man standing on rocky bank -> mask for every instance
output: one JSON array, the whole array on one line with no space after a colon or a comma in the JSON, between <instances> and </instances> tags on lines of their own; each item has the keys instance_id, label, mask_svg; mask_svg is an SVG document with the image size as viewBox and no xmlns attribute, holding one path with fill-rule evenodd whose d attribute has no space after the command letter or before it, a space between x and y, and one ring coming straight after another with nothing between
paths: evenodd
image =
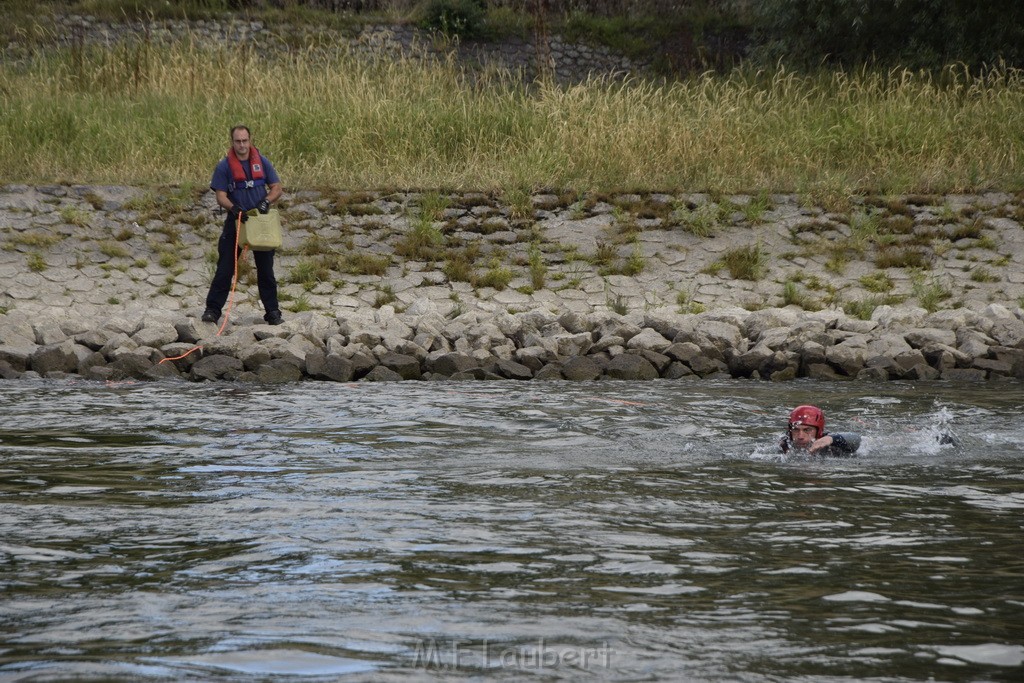
<instances>
[{"instance_id":1,"label":"man standing on rocky bank","mask_svg":"<svg viewBox=\"0 0 1024 683\"><path fill-rule=\"evenodd\" d=\"M271 204L282 195L282 184L274 166L252 145L250 129L244 125L236 125L231 130L231 146L226 157L219 162L213 173L210 186L215 193L217 204L228 211L223 230L218 243L218 262L206 301L206 308L202 316L203 322L217 322L229 294L235 269L238 220L246 221L246 211L256 208L262 213L267 213ZM278 304L276 279L273 271L274 251L253 251L257 274L258 291L265 311L264 318L271 325L282 324L283 318Z\"/></svg>"}]
</instances>

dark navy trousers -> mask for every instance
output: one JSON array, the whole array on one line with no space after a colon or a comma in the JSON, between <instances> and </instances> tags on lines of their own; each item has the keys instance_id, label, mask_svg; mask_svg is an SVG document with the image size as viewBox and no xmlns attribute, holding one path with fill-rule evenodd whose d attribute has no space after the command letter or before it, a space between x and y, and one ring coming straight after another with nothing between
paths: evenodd
<instances>
[{"instance_id":1,"label":"dark navy trousers","mask_svg":"<svg viewBox=\"0 0 1024 683\"><path fill-rule=\"evenodd\" d=\"M230 293L235 264L234 246L236 242L236 224L229 213L218 243L218 260L216 270L206 300L206 307L220 313ZM257 272L257 281L260 298L266 313L279 310L277 291L277 284L273 268L275 251L252 251ZM241 254L241 247L237 254Z\"/></svg>"}]
</instances>

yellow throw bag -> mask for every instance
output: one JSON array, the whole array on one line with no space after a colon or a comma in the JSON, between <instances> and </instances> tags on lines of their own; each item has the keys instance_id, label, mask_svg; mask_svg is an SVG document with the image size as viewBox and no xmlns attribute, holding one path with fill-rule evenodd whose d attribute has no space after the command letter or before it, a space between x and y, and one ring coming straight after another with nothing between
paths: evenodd
<instances>
[{"instance_id":1,"label":"yellow throw bag","mask_svg":"<svg viewBox=\"0 0 1024 683\"><path fill-rule=\"evenodd\" d=\"M247 245L254 251L269 251L282 247L282 233L279 212L276 208L271 208L267 214L260 214L256 208L247 212L247 220L242 223L239 238L239 245Z\"/></svg>"}]
</instances>

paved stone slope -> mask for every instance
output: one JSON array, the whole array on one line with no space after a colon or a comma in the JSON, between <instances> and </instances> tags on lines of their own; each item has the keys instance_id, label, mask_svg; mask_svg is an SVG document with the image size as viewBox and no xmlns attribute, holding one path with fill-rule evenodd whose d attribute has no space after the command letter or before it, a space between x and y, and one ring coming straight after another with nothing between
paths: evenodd
<instances>
[{"instance_id":1,"label":"paved stone slope","mask_svg":"<svg viewBox=\"0 0 1024 683\"><path fill-rule=\"evenodd\" d=\"M675 309L690 313L736 305L752 310L795 303L807 309L839 308L868 318L872 305L905 303L929 308L981 307L994 302L1014 308L1024 303L1024 199L1005 195L873 198L838 211L806 205L796 196L621 195L596 198L539 194L510 201L481 194L346 192L299 192L282 201L286 240L276 264L287 308L336 312L389 302L399 309L425 298L444 315L471 310L576 312ZM154 190L126 187L0 186L0 311L51 312L93 318L111 315L124 308L200 312L212 271L215 242L223 220L209 192L176 189ZM243 266L236 315L254 316L259 305L252 274ZM761 259L753 274L743 272L757 256Z\"/></svg>"},{"instance_id":2,"label":"paved stone slope","mask_svg":"<svg viewBox=\"0 0 1024 683\"><path fill-rule=\"evenodd\" d=\"M987 376L1015 376L1024 291L1024 210L1021 198L1005 195L863 198L843 206L815 207L791 195L710 197L701 194L588 196L541 194L497 198L479 193L452 194L327 191L291 193L282 204L287 238L276 262L287 324L280 333L252 332L262 326L252 268L244 261L235 304L222 336L248 335L252 342L304 334L319 352L361 344L376 367L386 353L410 352L427 374L426 355L456 353L476 357L478 369L489 358L520 363L534 376L550 365L562 376L568 358L596 356L600 376L617 356L634 351L661 354L674 343L676 359L660 363L655 376L726 373L736 376L858 376L873 357L900 358L908 367L887 365L872 374L899 377L923 363L934 372L915 371L918 377L971 368ZM216 327L197 322L213 268L214 244L223 219L208 192L188 188L13 186L0 187L0 354L14 373L81 371L85 347L111 361L117 352L143 347L149 363L205 338L210 355ZM764 330L743 331L753 311L766 311L787 334L764 347ZM684 333L687 328L725 323L743 332L722 334L720 345ZM847 359L826 352L852 335L868 335L852 346L874 348ZM45 349L70 343L54 366L42 359ZM414 342L426 315L434 337ZM922 338L911 333L925 328L953 331ZM538 362L522 363L528 339ZM402 334L379 333L394 318ZM563 334L588 336L564 343L549 338ZM144 330L163 325L162 333L136 339ZM305 354L293 350L306 377ZM882 344L883 331L903 336ZM132 340L119 345L117 333Z\"/></svg>"}]
</instances>

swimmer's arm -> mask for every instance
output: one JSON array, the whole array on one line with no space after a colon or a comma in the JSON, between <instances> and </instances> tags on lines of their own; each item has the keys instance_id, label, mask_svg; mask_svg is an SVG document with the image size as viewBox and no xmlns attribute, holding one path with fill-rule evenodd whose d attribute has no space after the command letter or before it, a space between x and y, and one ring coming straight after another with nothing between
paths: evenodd
<instances>
[{"instance_id":1,"label":"swimmer's arm","mask_svg":"<svg viewBox=\"0 0 1024 683\"><path fill-rule=\"evenodd\" d=\"M835 434L828 434L814 441L809 448L810 453L817 453L826 449L830 449L834 452L840 454L852 454L859 448L860 442L860 435L855 433L837 433Z\"/></svg>"}]
</instances>

